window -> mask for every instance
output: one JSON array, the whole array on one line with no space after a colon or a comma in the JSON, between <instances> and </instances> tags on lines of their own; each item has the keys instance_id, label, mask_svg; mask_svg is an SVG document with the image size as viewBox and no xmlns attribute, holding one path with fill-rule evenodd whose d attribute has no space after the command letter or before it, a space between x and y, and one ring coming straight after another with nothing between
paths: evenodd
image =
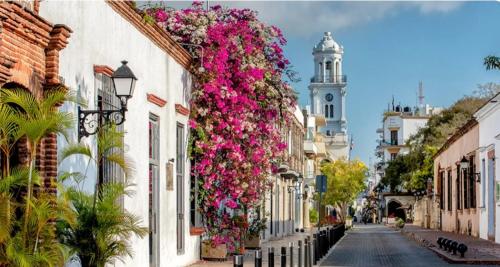
<instances>
[{"instance_id":1,"label":"window","mask_svg":"<svg viewBox=\"0 0 500 267\"><path fill-rule=\"evenodd\" d=\"M468 210L470 202L469 195L469 181L468 174L469 174L467 169L463 169L462 171L462 175L461 180L463 188L463 197L464 203L463 208Z\"/></svg>"},{"instance_id":2,"label":"window","mask_svg":"<svg viewBox=\"0 0 500 267\"><path fill-rule=\"evenodd\" d=\"M392 145L398 145L398 131L396 130L391 130L390 133L391 138L390 143Z\"/></svg>"},{"instance_id":3,"label":"window","mask_svg":"<svg viewBox=\"0 0 500 267\"><path fill-rule=\"evenodd\" d=\"M473 156L471 156L469 160L470 163L471 161L469 172L469 178L468 176L469 184L469 199L470 197L469 203L470 201L469 206L471 208L476 208L476 189L475 176L474 176L476 172L475 157Z\"/></svg>"},{"instance_id":4,"label":"window","mask_svg":"<svg viewBox=\"0 0 500 267\"><path fill-rule=\"evenodd\" d=\"M111 77L99 73L95 73L96 81L96 85L98 89L98 101L97 105L99 110L114 109L119 109L121 106L120 100L116 97L112 83ZM98 172L99 170L99 184L110 182L119 182L123 181L123 170L115 163L111 162L104 156L102 161L99 165ZM109 152L110 154L119 153L123 153L123 150L120 148L115 148ZM122 133L124 129L123 124L116 126L116 130Z\"/></svg>"},{"instance_id":5,"label":"window","mask_svg":"<svg viewBox=\"0 0 500 267\"><path fill-rule=\"evenodd\" d=\"M444 176L445 172L444 171L440 171L438 175L439 175L438 186L438 190L440 202L440 209L444 209Z\"/></svg>"},{"instance_id":6,"label":"window","mask_svg":"<svg viewBox=\"0 0 500 267\"><path fill-rule=\"evenodd\" d=\"M330 105L330 114L329 112L330 118L332 118L334 117L334 112L333 105Z\"/></svg>"},{"instance_id":7,"label":"window","mask_svg":"<svg viewBox=\"0 0 500 267\"><path fill-rule=\"evenodd\" d=\"M197 203L199 188L199 183L197 174L191 174L190 185L190 195L191 193L190 202L190 225L193 227L201 227L202 225L201 219L201 215L198 209L198 205ZM191 166L195 165L193 159L191 162Z\"/></svg>"},{"instance_id":8,"label":"window","mask_svg":"<svg viewBox=\"0 0 500 267\"><path fill-rule=\"evenodd\" d=\"M325 105L325 111L324 109L325 115L325 116L327 119L329 115L328 108L329 110L329 106L327 105Z\"/></svg>"},{"instance_id":9,"label":"window","mask_svg":"<svg viewBox=\"0 0 500 267\"><path fill-rule=\"evenodd\" d=\"M457 204L456 208L457 210L461 210L462 208L462 193L460 180L460 165L457 165L456 168L456 177L457 199Z\"/></svg>"},{"instance_id":10,"label":"window","mask_svg":"<svg viewBox=\"0 0 500 267\"><path fill-rule=\"evenodd\" d=\"M184 254L185 239L184 234L184 164L185 156L184 125L180 124L177 124L176 133L176 178L177 212L177 254Z\"/></svg>"},{"instance_id":11,"label":"window","mask_svg":"<svg viewBox=\"0 0 500 267\"><path fill-rule=\"evenodd\" d=\"M447 197L448 211L451 211L452 209L452 173L451 169L449 169L447 174Z\"/></svg>"},{"instance_id":12,"label":"window","mask_svg":"<svg viewBox=\"0 0 500 267\"><path fill-rule=\"evenodd\" d=\"M481 207L485 207L486 205L485 201L486 187L486 165L485 158L482 159L481 168Z\"/></svg>"},{"instance_id":13,"label":"window","mask_svg":"<svg viewBox=\"0 0 500 267\"><path fill-rule=\"evenodd\" d=\"M327 61L326 64L326 70L331 70L332 66L332 62L331 61Z\"/></svg>"},{"instance_id":14,"label":"window","mask_svg":"<svg viewBox=\"0 0 500 267\"><path fill-rule=\"evenodd\" d=\"M397 153L391 153L390 155L390 159L393 160L395 160L397 156Z\"/></svg>"},{"instance_id":15,"label":"window","mask_svg":"<svg viewBox=\"0 0 500 267\"><path fill-rule=\"evenodd\" d=\"M331 131L329 130L327 130L326 133L327 136L331 136Z\"/></svg>"},{"instance_id":16,"label":"window","mask_svg":"<svg viewBox=\"0 0 500 267\"><path fill-rule=\"evenodd\" d=\"M274 226L273 215L273 198L274 200L273 193L274 195L273 189L274 189L273 185L271 185L270 190L270 209L269 207L270 213L270 228L270 235L274 234L273 233Z\"/></svg>"},{"instance_id":17,"label":"window","mask_svg":"<svg viewBox=\"0 0 500 267\"><path fill-rule=\"evenodd\" d=\"M159 120L157 116L150 114L149 123L149 196L149 213L149 252L150 266L158 266L159 236L159 218L158 213L160 209L159 206L159 159L160 142L159 129Z\"/></svg>"}]
</instances>

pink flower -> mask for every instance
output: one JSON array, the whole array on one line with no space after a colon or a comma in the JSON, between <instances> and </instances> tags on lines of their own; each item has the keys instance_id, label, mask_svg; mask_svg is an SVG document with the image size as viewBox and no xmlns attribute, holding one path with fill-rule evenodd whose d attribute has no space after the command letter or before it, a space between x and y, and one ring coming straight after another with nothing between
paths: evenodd
<instances>
[{"instance_id":1,"label":"pink flower","mask_svg":"<svg viewBox=\"0 0 500 267\"><path fill-rule=\"evenodd\" d=\"M228 199L226 203L226 206L232 209L236 209L238 206L238 204L234 201L232 199Z\"/></svg>"}]
</instances>

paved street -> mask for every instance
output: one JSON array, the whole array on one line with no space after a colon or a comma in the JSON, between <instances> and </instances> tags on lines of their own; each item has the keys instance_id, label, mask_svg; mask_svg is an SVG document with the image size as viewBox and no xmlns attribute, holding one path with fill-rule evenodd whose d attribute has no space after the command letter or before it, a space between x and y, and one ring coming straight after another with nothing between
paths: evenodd
<instances>
[{"instance_id":1,"label":"paved street","mask_svg":"<svg viewBox=\"0 0 500 267\"><path fill-rule=\"evenodd\" d=\"M430 267L451 266L427 248L419 246L414 242L408 239L398 232L386 227L382 225L373 225L356 225L337 245L333 251L323 262L321 266L347 266L378 267L401 266L408 267L415 266ZM464 267L470 265L459 265L457 266Z\"/></svg>"}]
</instances>

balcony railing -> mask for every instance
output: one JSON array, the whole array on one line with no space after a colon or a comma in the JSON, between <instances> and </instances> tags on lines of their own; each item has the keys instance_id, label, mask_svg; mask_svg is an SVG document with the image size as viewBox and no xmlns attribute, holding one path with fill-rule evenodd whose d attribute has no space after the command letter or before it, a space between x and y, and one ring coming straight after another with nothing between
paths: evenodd
<instances>
[{"instance_id":1,"label":"balcony railing","mask_svg":"<svg viewBox=\"0 0 500 267\"><path fill-rule=\"evenodd\" d=\"M398 140L381 140L379 144L381 147L386 146L397 146L403 142L398 142Z\"/></svg>"},{"instance_id":2,"label":"balcony railing","mask_svg":"<svg viewBox=\"0 0 500 267\"><path fill-rule=\"evenodd\" d=\"M327 75L324 77L320 76L314 77L311 78L311 82L316 83L326 83L343 84L347 83L347 76L345 75L333 75L331 76Z\"/></svg>"}]
</instances>

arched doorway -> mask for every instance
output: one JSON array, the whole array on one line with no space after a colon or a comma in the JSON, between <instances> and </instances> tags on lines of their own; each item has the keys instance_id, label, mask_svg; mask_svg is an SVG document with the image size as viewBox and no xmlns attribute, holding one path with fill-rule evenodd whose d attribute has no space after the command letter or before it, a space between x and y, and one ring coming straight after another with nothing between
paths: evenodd
<instances>
[{"instance_id":1,"label":"arched doorway","mask_svg":"<svg viewBox=\"0 0 500 267\"><path fill-rule=\"evenodd\" d=\"M388 210L388 217L400 218L406 221L406 213L404 209L403 210L402 205L399 201L395 200L390 200L387 206Z\"/></svg>"}]
</instances>

